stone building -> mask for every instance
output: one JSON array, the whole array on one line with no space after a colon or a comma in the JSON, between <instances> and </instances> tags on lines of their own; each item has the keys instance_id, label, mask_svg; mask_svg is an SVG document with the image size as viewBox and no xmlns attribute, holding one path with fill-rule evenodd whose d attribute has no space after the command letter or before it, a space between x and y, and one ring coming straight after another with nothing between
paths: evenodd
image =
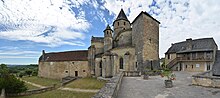
<instances>
[{"instance_id":1,"label":"stone building","mask_svg":"<svg viewBox=\"0 0 220 98\"><path fill-rule=\"evenodd\" d=\"M91 67L91 74L96 76L109 77L110 77L116 74L121 71L142 71L147 68L152 70L159 67L159 26L160 22L155 19L147 13L146 12L142 12L136 17L132 23L128 20L123 10L121 10L118 16L114 22L113 23L113 31L108 24L107 28L103 31L104 33L104 37L92 37L91 41L91 45L88 49L89 54L88 58L89 64Z\"/></svg>"},{"instance_id":2,"label":"stone building","mask_svg":"<svg viewBox=\"0 0 220 98\"><path fill-rule=\"evenodd\" d=\"M135 71L142 72L146 69L153 70L159 68L159 26L160 22L155 19L147 13L142 11L134 20L132 23L128 20L122 8L119 14L113 23L113 30L109 25L105 28L103 32L104 37L97 37L91 36L91 44L88 49L88 55L87 60L83 59L83 60L84 66L89 69L91 75L99 77L111 77L121 71ZM40 71L39 70L40 76L44 76L44 74L52 76L51 73L46 72L45 66L51 66L49 61L42 61L42 55L39 61ZM62 65L59 66L67 67L72 62L65 63L61 60ZM65 70L61 70L57 67L52 70L59 70L59 73L63 73L65 77ZM61 59L58 56L57 59ZM56 76L54 72L53 76ZM70 74L74 76L74 73ZM90 74L85 74L85 76ZM87 69L85 69L87 73ZM83 64L80 65L83 66Z\"/></svg>"},{"instance_id":3,"label":"stone building","mask_svg":"<svg viewBox=\"0 0 220 98\"><path fill-rule=\"evenodd\" d=\"M190 37L190 39L186 39L186 41L181 42L173 44L172 45L165 54L165 64L168 68L172 68L173 70L180 71L200 72L211 70L215 61L216 55L218 48L213 38L205 38L192 40Z\"/></svg>"},{"instance_id":4,"label":"stone building","mask_svg":"<svg viewBox=\"0 0 220 98\"><path fill-rule=\"evenodd\" d=\"M73 51L60 52L52 53L45 53L45 52L43 49L42 55L39 59L39 69L38 76L48 78L57 79L61 79L61 78L69 76L84 77L90 76L90 69L88 63L88 58L87 60L88 55L88 51L87 50Z\"/></svg>"}]
</instances>

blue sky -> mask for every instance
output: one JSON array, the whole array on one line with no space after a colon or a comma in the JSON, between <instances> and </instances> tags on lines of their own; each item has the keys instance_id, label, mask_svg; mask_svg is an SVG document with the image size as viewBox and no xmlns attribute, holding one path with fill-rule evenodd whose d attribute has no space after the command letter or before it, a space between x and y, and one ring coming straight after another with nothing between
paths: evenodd
<instances>
[{"instance_id":1,"label":"blue sky","mask_svg":"<svg viewBox=\"0 0 220 98\"><path fill-rule=\"evenodd\" d=\"M103 36L103 31L108 23L112 26L112 23L117 16L117 15L122 7L131 23L141 11L145 11L161 22L160 27L160 57L164 57L164 54L171 45L173 43L183 41L188 38L192 38L194 39L208 37L213 37L219 46L220 42L220 8L220 1L214 0L1 0L0 3L0 63L13 64L24 64L37 63L42 50L46 50L46 52L54 52L86 49L89 48L91 36Z\"/></svg>"}]
</instances>

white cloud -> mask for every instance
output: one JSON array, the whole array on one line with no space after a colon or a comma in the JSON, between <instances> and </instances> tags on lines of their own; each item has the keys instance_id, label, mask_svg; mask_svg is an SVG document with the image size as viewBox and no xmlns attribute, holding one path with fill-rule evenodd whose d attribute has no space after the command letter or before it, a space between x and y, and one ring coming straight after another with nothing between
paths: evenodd
<instances>
[{"instance_id":1,"label":"white cloud","mask_svg":"<svg viewBox=\"0 0 220 98\"><path fill-rule=\"evenodd\" d=\"M65 44L72 45L81 45L79 46L85 45L81 42L76 43L75 44L73 40L71 44L68 40L84 39L85 35L81 32L88 32L86 31L90 28L90 24L85 18L85 12L81 10L79 14L77 14L72 10L68 4L79 6L86 3L87 2L83 2L89 0L76 0L78 1L73 0L70 2L66 0L21 0L23 1L18 0L14 1L10 0L5 0L5 2L0 2L0 18L1 18L0 22L7 30L0 31L0 38L3 38L11 40L27 40L35 42L47 44L49 46L57 46ZM53 27L56 29L52 32L48 32L47 36L43 35L41 35L52 28Z\"/></svg>"},{"instance_id":2,"label":"white cloud","mask_svg":"<svg viewBox=\"0 0 220 98\"><path fill-rule=\"evenodd\" d=\"M105 0L105 2L104 7L109 10L111 15L115 15L115 19L117 17L116 15L118 14L121 8L123 8L123 9L128 16L128 19L132 22L137 15L142 11L148 11L150 10L148 6L152 4L153 0L137 0L139 1L135 0L123 0L125 1L121 0Z\"/></svg>"},{"instance_id":3,"label":"white cloud","mask_svg":"<svg viewBox=\"0 0 220 98\"><path fill-rule=\"evenodd\" d=\"M41 53L42 52L36 51L29 51L25 50L27 51L23 50L24 51L20 50L0 50L0 59L9 59L24 58L35 58L36 60L36 57L39 57Z\"/></svg>"},{"instance_id":4,"label":"white cloud","mask_svg":"<svg viewBox=\"0 0 220 98\"><path fill-rule=\"evenodd\" d=\"M21 59L26 58L36 58L36 56L12 56L6 55L8 56L0 56L0 59L12 59L23 58Z\"/></svg>"},{"instance_id":5,"label":"white cloud","mask_svg":"<svg viewBox=\"0 0 220 98\"><path fill-rule=\"evenodd\" d=\"M220 1L212 0L155 0L156 2L156 6L158 7L152 6L150 7L148 6L152 4L153 0L125 0L125 2L118 0L120 1L114 0L105 0L106 3L105 3L104 7L110 11L110 14L114 14L116 18L120 10L120 8L123 8L129 19L132 22L135 17L142 11L144 11L149 12L150 10L155 12L158 14L150 13L153 17L160 21L161 22L160 27L160 57L164 57L164 54L168 49L171 45L171 43L175 43L178 42L183 41L188 38L192 38L194 39L199 38L210 37L214 37L214 38L218 45L220 45L220 27L219 29L220 23L220 18L219 20L220 14Z\"/></svg>"},{"instance_id":6,"label":"white cloud","mask_svg":"<svg viewBox=\"0 0 220 98\"><path fill-rule=\"evenodd\" d=\"M0 55L21 55L28 54L33 55L34 54L35 55L39 55L41 53L38 51L25 51L11 50L0 50Z\"/></svg>"}]
</instances>

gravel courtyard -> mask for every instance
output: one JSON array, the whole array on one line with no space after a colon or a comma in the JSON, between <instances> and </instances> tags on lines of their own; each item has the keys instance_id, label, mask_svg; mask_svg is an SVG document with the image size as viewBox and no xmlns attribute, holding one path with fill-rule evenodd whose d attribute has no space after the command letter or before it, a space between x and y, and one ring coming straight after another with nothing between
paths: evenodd
<instances>
[{"instance_id":1,"label":"gravel courtyard","mask_svg":"<svg viewBox=\"0 0 220 98\"><path fill-rule=\"evenodd\" d=\"M160 76L151 76L149 80L144 80L140 77L125 77L123 78L121 87L118 94L118 98L220 98L220 87L219 89L215 88L208 88L197 86L192 86L191 83L191 75L196 73L182 72L175 72L176 76L176 79L177 80L173 81L174 87L172 88L165 88L164 86L164 82L165 78L161 78Z\"/></svg>"}]
</instances>

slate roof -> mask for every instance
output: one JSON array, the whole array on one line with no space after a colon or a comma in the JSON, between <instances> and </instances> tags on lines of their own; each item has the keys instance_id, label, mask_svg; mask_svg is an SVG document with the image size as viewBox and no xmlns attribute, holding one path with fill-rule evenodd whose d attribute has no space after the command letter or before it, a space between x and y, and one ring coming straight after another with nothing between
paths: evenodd
<instances>
[{"instance_id":1,"label":"slate roof","mask_svg":"<svg viewBox=\"0 0 220 98\"><path fill-rule=\"evenodd\" d=\"M79 50L77 51L71 51L61 52L57 52L45 53L43 57L43 55L40 56L39 61L41 62L45 61L43 62L55 62L70 61L86 61L88 60L87 56L88 58L88 50Z\"/></svg>"},{"instance_id":2,"label":"slate roof","mask_svg":"<svg viewBox=\"0 0 220 98\"><path fill-rule=\"evenodd\" d=\"M213 75L216 76L220 76L220 50L218 50L216 54L215 62L214 62L212 70L213 71Z\"/></svg>"},{"instance_id":3,"label":"slate roof","mask_svg":"<svg viewBox=\"0 0 220 98\"><path fill-rule=\"evenodd\" d=\"M149 14L147 12L143 12L143 11L133 20L132 25L138 18L139 17L143 14L146 15L154 20L158 23L160 24L160 22L154 18Z\"/></svg>"},{"instance_id":4,"label":"slate roof","mask_svg":"<svg viewBox=\"0 0 220 98\"><path fill-rule=\"evenodd\" d=\"M104 42L104 37L95 37L93 35L91 41L94 42Z\"/></svg>"},{"instance_id":5,"label":"slate roof","mask_svg":"<svg viewBox=\"0 0 220 98\"><path fill-rule=\"evenodd\" d=\"M186 52L201 51L211 51L215 48L216 44L213 38L201 38L203 39L199 39L191 40L192 49L191 50L187 50L187 41L185 41L173 44L172 45L165 54L172 53L177 53Z\"/></svg>"},{"instance_id":6,"label":"slate roof","mask_svg":"<svg viewBox=\"0 0 220 98\"><path fill-rule=\"evenodd\" d=\"M128 22L128 20L122 8L119 14L116 19L117 20L124 19L122 20L127 20Z\"/></svg>"},{"instance_id":7,"label":"slate roof","mask_svg":"<svg viewBox=\"0 0 220 98\"><path fill-rule=\"evenodd\" d=\"M113 31L109 25L109 23L104 31L105 33L106 30L110 30Z\"/></svg>"}]
</instances>

